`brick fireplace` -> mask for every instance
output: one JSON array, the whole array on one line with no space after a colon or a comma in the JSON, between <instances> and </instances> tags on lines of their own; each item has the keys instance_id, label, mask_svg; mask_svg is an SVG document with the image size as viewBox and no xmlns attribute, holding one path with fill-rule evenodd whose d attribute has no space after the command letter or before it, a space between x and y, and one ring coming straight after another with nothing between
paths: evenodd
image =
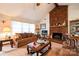
<instances>
[{"instance_id":1,"label":"brick fireplace","mask_svg":"<svg viewBox=\"0 0 79 59\"><path fill-rule=\"evenodd\" d=\"M55 34L59 34L61 35L60 36L64 34L67 33L68 33L68 6L67 5L64 5L56 7L51 11L50 10L49 16L50 14L50 35ZM61 33L62 34L60 34L60 33ZM60 38L61 38L62 37L60 37Z\"/></svg>"}]
</instances>

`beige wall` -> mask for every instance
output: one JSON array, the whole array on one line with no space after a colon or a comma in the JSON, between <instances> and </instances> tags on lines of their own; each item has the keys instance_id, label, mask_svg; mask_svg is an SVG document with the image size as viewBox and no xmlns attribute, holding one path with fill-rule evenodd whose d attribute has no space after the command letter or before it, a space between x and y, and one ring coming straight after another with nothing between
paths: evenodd
<instances>
[{"instance_id":1,"label":"beige wall","mask_svg":"<svg viewBox=\"0 0 79 59\"><path fill-rule=\"evenodd\" d=\"M36 28L40 28L40 25L41 24L46 24L46 30L48 30L48 36L49 34L49 14L48 14L37 23L36 24ZM41 33L41 29L40 29L40 33Z\"/></svg>"},{"instance_id":2,"label":"beige wall","mask_svg":"<svg viewBox=\"0 0 79 59\"><path fill-rule=\"evenodd\" d=\"M70 5L68 8L68 19L70 20L74 20L79 19L79 5Z\"/></svg>"},{"instance_id":3,"label":"beige wall","mask_svg":"<svg viewBox=\"0 0 79 59\"><path fill-rule=\"evenodd\" d=\"M79 19L79 5L69 5L68 8L68 26L69 24L68 29L69 34L70 32L70 21L73 20Z\"/></svg>"}]
</instances>

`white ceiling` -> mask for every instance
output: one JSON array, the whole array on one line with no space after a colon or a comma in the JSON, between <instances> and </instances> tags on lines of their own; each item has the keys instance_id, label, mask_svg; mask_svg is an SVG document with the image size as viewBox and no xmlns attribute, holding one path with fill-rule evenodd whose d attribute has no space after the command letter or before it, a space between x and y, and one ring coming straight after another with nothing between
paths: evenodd
<instances>
[{"instance_id":1,"label":"white ceiling","mask_svg":"<svg viewBox=\"0 0 79 59\"><path fill-rule=\"evenodd\" d=\"M50 10L52 10L55 7L54 3L50 3L49 5L48 3L41 3L40 6L39 6L37 8L36 3L0 3L0 19L2 16L6 16L6 17L9 16L13 18L11 20L23 21L24 22L36 23L37 21L41 20L44 17L50 12ZM75 6L79 6L79 3L58 3L58 5L68 5L68 6L74 6L75 5ZM1 19L0 20L1 20Z\"/></svg>"},{"instance_id":2,"label":"white ceiling","mask_svg":"<svg viewBox=\"0 0 79 59\"><path fill-rule=\"evenodd\" d=\"M1 14L13 17L12 20L16 20L21 21L34 23L38 21L48 14L50 10L51 10L55 7L54 4L41 3L40 6L37 7L35 3L0 3L0 14Z\"/></svg>"}]
</instances>

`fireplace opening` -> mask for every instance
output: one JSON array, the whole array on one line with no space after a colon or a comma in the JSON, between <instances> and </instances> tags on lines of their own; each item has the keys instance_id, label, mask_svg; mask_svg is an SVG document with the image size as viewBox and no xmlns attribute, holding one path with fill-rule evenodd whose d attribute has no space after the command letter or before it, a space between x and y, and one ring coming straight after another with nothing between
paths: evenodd
<instances>
[{"instance_id":1,"label":"fireplace opening","mask_svg":"<svg viewBox=\"0 0 79 59\"><path fill-rule=\"evenodd\" d=\"M63 36L63 34L61 33L53 33L52 36L52 38L60 40L62 40Z\"/></svg>"}]
</instances>

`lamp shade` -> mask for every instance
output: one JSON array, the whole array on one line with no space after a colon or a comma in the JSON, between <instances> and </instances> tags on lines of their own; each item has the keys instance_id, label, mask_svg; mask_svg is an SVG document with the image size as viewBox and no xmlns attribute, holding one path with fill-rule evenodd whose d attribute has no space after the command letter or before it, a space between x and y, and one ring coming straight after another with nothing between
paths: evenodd
<instances>
[{"instance_id":1,"label":"lamp shade","mask_svg":"<svg viewBox=\"0 0 79 59\"><path fill-rule=\"evenodd\" d=\"M5 27L3 30L3 32L10 32L12 30L8 27Z\"/></svg>"}]
</instances>

